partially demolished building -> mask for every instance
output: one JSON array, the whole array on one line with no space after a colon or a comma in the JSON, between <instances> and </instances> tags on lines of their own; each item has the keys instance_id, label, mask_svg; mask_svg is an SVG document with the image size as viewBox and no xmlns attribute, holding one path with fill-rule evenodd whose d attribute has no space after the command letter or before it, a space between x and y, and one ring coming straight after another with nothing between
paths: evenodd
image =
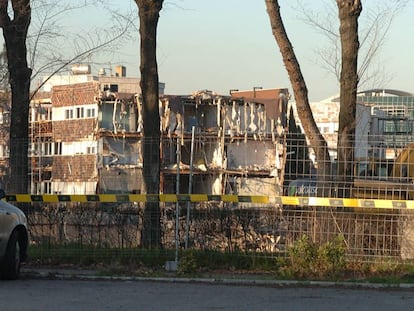
<instances>
[{"instance_id":1,"label":"partially demolished building","mask_svg":"<svg viewBox=\"0 0 414 311\"><path fill-rule=\"evenodd\" d=\"M283 177L284 155L284 136L286 125L287 89L271 90L272 96L259 97L260 92L243 94L234 93L230 96L221 96L208 91L197 92L189 96L164 96L162 83L160 87L161 145L160 189L164 193L186 192L214 194L232 193L237 194L260 194L271 195L280 194ZM122 69L119 75L98 77L81 82L53 85L47 92L39 93L31 104L31 193L84 194L107 193L142 193L142 138L143 132L142 109L138 79L126 78Z\"/></svg>"},{"instance_id":2,"label":"partially demolished building","mask_svg":"<svg viewBox=\"0 0 414 311\"><path fill-rule=\"evenodd\" d=\"M161 106L163 142L163 155L162 168L164 179L171 181L163 184L163 189L169 193L174 193L174 176L177 171L176 165L178 156L181 160L178 170L183 181L180 193L186 193L190 173L192 177L192 186L188 189L194 193L252 195L250 194L272 195L281 194L283 181L286 116L287 101L288 95L286 90L271 90L272 97L254 98L250 92L246 94L233 93L232 96L220 96L208 91L197 92L189 96L176 97L166 96L161 100ZM181 144L181 148L174 154L177 144Z\"/></svg>"}]
</instances>

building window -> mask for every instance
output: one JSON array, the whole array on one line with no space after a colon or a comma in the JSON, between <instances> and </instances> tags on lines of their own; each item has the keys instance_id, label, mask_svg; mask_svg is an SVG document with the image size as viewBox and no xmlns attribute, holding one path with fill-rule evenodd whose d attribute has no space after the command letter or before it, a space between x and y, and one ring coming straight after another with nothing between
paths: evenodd
<instances>
[{"instance_id":1,"label":"building window","mask_svg":"<svg viewBox=\"0 0 414 311\"><path fill-rule=\"evenodd\" d=\"M52 115L51 117L52 112L50 107L38 106L34 108L34 121L43 121L52 120Z\"/></svg>"},{"instance_id":2,"label":"building window","mask_svg":"<svg viewBox=\"0 0 414 311\"><path fill-rule=\"evenodd\" d=\"M69 109L65 110L65 119L73 119L73 111L72 109Z\"/></svg>"},{"instance_id":3,"label":"building window","mask_svg":"<svg viewBox=\"0 0 414 311\"><path fill-rule=\"evenodd\" d=\"M83 107L80 107L76 108L76 118L84 118L84 109Z\"/></svg>"},{"instance_id":4,"label":"building window","mask_svg":"<svg viewBox=\"0 0 414 311\"><path fill-rule=\"evenodd\" d=\"M2 109L0 113L0 124L9 124L10 114L10 112L6 110L4 110Z\"/></svg>"},{"instance_id":5,"label":"building window","mask_svg":"<svg viewBox=\"0 0 414 311\"><path fill-rule=\"evenodd\" d=\"M31 155L33 156L37 156L39 154L40 144L41 143L36 142L32 142L30 145Z\"/></svg>"},{"instance_id":6,"label":"building window","mask_svg":"<svg viewBox=\"0 0 414 311\"><path fill-rule=\"evenodd\" d=\"M86 112L86 117L89 118L94 118L95 116L95 109L93 108L88 108Z\"/></svg>"},{"instance_id":7,"label":"building window","mask_svg":"<svg viewBox=\"0 0 414 311\"><path fill-rule=\"evenodd\" d=\"M43 189L42 193L49 194L53 193L52 192L52 186L51 182L42 182L43 185L41 186L43 186L42 189L43 187L42 191Z\"/></svg>"},{"instance_id":8,"label":"building window","mask_svg":"<svg viewBox=\"0 0 414 311\"><path fill-rule=\"evenodd\" d=\"M87 147L87 154L95 154L95 147Z\"/></svg>"},{"instance_id":9,"label":"building window","mask_svg":"<svg viewBox=\"0 0 414 311\"><path fill-rule=\"evenodd\" d=\"M394 120L384 120L384 122L383 131L385 135L407 135L411 133L411 129L408 120L402 119L397 119L397 118Z\"/></svg>"},{"instance_id":10,"label":"building window","mask_svg":"<svg viewBox=\"0 0 414 311\"><path fill-rule=\"evenodd\" d=\"M9 154L8 145L0 145L0 157L4 158L5 157L9 157Z\"/></svg>"},{"instance_id":11,"label":"building window","mask_svg":"<svg viewBox=\"0 0 414 311\"><path fill-rule=\"evenodd\" d=\"M52 155L52 143L48 142L46 142L46 144L45 142L43 146L44 150L42 151L44 151L44 155L46 156L48 155Z\"/></svg>"},{"instance_id":12,"label":"building window","mask_svg":"<svg viewBox=\"0 0 414 311\"><path fill-rule=\"evenodd\" d=\"M116 84L110 84L110 89L109 87L110 92L118 92L118 85Z\"/></svg>"},{"instance_id":13,"label":"building window","mask_svg":"<svg viewBox=\"0 0 414 311\"><path fill-rule=\"evenodd\" d=\"M61 155L62 153L62 142L57 142L55 143L54 144L54 154L57 155Z\"/></svg>"}]
</instances>

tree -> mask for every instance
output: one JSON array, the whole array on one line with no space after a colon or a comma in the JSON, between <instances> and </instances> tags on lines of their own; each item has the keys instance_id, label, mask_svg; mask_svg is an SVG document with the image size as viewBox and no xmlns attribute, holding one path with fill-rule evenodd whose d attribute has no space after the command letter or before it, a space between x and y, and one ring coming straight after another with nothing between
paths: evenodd
<instances>
[{"instance_id":1,"label":"tree","mask_svg":"<svg viewBox=\"0 0 414 311\"><path fill-rule=\"evenodd\" d=\"M10 139L10 182L8 191L16 193L26 193L28 189L28 159L27 155L28 145L28 125L29 103L30 81L32 70L28 67L27 56L26 40L31 17L31 13L30 0L1 0L0 5L0 26L3 30L3 35L7 52L7 56L12 105L11 110Z\"/></svg>"},{"instance_id":2,"label":"tree","mask_svg":"<svg viewBox=\"0 0 414 311\"><path fill-rule=\"evenodd\" d=\"M68 65L75 63L96 63L96 58L100 55L111 56L115 51L119 51L124 42L131 40L131 35L135 30L134 20L136 12L131 11L118 12L105 3L109 1L95 0L74 1L70 0L31 0L32 10L32 19L27 41L29 65L32 69L32 82L42 76L41 81L36 81L36 88L32 90L32 98L51 77L68 69ZM84 32L79 32L76 28L64 26L64 19L85 10L96 12L106 24L94 26ZM95 62L91 61L94 56Z\"/></svg>"},{"instance_id":3,"label":"tree","mask_svg":"<svg viewBox=\"0 0 414 311\"><path fill-rule=\"evenodd\" d=\"M0 122L0 144L4 146L7 144L8 146L10 130L9 129L9 120L11 108L11 99L9 79L7 59L6 50L3 44L3 49L0 53L0 108L2 111L2 122ZM0 159L0 186L1 188L8 184L9 163L8 159ZM3 152L7 152L7 150L3 150Z\"/></svg>"},{"instance_id":4,"label":"tree","mask_svg":"<svg viewBox=\"0 0 414 311\"><path fill-rule=\"evenodd\" d=\"M139 11L140 29L140 67L141 77L140 84L142 96L143 112L144 141L143 146L143 170L145 189L146 194L159 194L160 160L160 127L159 104L159 84L156 51L157 25L159 18L159 12L162 10L163 0L135 0ZM141 239L141 245L145 248L157 248L161 247L161 238L160 207L158 202L147 202L145 207L143 221L143 229Z\"/></svg>"},{"instance_id":5,"label":"tree","mask_svg":"<svg viewBox=\"0 0 414 311\"><path fill-rule=\"evenodd\" d=\"M291 43L287 35L280 13L280 8L277 0L265 0L267 10L270 20L272 31L282 56L284 64L288 73L292 86L296 102L297 111L306 135L315 153L318 167L318 181L321 181L321 187L318 186L318 189L324 189L322 183L330 179L330 158L326 142L319 130L314 119L309 103L307 87Z\"/></svg>"},{"instance_id":6,"label":"tree","mask_svg":"<svg viewBox=\"0 0 414 311\"><path fill-rule=\"evenodd\" d=\"M343 184L339 186L340 196L346 195L353 177L353 164L355 127L356 99L358 83L358 52L359 48L358 31L358 19L362 10L361 0L337 0L339 20L340 20L341 56L340 97L340 104L339 121L337 154L338 152L338 181Z\"/></svg>"},{"instance_id":7,"label":"tree","mask_svg":"<svg viewBox=\"0 0 414 311\"><path fill-rule=\"evenodd\" d=\"M27 193L29 186L29 177L28 152L29 136L28 117L30 100L40 88L42 84L37 87L30 98L30 83L37 75L48 72L49 78L62 70L72 63L81 61L94 54L108 50L116 44L120 45L120 39L128 37L131 21L128 15L120 15L112 12L113 22L107 31L100 29L96 31L95 36L89 33L76 34L74 40L69 40L69 33L60 27L59 22L68 13L98 4L99 0L86 0L81 3L75 3L71 1L37 0L16 0L10 1L0 0L0 27L2 27L8 66L6 75L1 72L2 84L6 76L12 91L12 100L10 134L10 151L9 192L20 193ZM61 48L68 40L75 46L74 56L67 58L67 49ZM34 25L29 33L29 24L32 25L34 20ZM27 58L31 61L28 64Z\"/></svg>"},{"instance_id":8,"label":"tree","mask_svg":"<svg viewBox=\"0 0 414 311\"><path fill-rule=\"evenodd\" d=\"M358 73L359 81L358 85L359 89L364 88L371 89L382 87L391 80L390 75L383 67L380 58L380 52L393 21L400 11L405 8L409 0L396 0L392 1L383 1L367 2L367 6L364 8L365 14L361 14L359 20L362 27L358 29L360 44L358 54ZM313 4L308 1L298 0L298 7L294 8L299 11L304 22L321 34L326 44L315 48L316 56L319 59L318 64L340 81L341 63L341 40L339 30L338 8L337 3L330 0L322 0L323 4L323 12L318 12L313 9Z\"/></svg>"},{"instance_id":9,"label":"tree","mask_svg":"<svg viewBox=\"0 0 414 311\"><path fill-rule=\"evenodd\" d=\"M378 88L385 83L388 76L381 67L375 66L375 59L379 56L379 52L394 18L407 4L408 0L397 0L389 2L373 2L365 15L365 28L359 29L359 21L361 17L362 8L361 1L327 1L323 18L313 12L311 7L301 2L299 9L305 17L305 22L317 29L329 40L330 45L317 53L323 61L324 67L334 74L340 83L340 106L338 140L338 167L339 195L343 196L348 194L348 190L354 176L353 161L354 146L356 100L357 89L364 85L371 84L371 88ZM331 13L336 11L336 17Z\"/></svg>"}]
</instances>

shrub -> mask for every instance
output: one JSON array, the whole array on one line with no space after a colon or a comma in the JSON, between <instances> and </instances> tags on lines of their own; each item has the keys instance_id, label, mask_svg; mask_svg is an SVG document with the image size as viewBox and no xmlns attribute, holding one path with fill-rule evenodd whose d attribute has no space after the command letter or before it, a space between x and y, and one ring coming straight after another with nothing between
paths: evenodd
<instances>
[{"instance_id":1,"label":"shrub","mask_svg":"<svg viewBox=\"0 0 414 311\"><path fill-rule=\"evenodd\" d=\"M181 255L181 257L179 261L178 270L179 271L177 271L179 275L193 275L197 273L198 267L196 257L193 251L184 251Z\"/></svg>"},{"instance_id":2,"label":"shrub","mask_svg":"<svg viewBox=\"0 0 414 311\"><path fill-rule=\"evenodd\" d=\"M342 235L337 236L334 240L321 245L311 242L307 236L304 235L296 241L288 250L288 255L289 259L287 265L282 268L281 272L287 277L304 278L328 278L337 277L344 271L345 265L345 255L346 251L344 243L344 239Z\"/></svg>"}]
</instances>

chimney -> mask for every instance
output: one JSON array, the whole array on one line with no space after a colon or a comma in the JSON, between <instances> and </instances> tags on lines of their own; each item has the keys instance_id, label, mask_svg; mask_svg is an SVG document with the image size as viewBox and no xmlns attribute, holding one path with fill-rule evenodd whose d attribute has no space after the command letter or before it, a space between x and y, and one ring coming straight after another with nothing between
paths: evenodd
<instances>
[{"instance_id":1,"label":"chimney","mask_svg":"<svg viewBox=\"0 0 414 311\"><path fill-rule=\"evenodd\" d=\"M115 76L120 77L126 77L126 67L121 65L119 65L115 67Z\"/></svg>"}]
</instances>

